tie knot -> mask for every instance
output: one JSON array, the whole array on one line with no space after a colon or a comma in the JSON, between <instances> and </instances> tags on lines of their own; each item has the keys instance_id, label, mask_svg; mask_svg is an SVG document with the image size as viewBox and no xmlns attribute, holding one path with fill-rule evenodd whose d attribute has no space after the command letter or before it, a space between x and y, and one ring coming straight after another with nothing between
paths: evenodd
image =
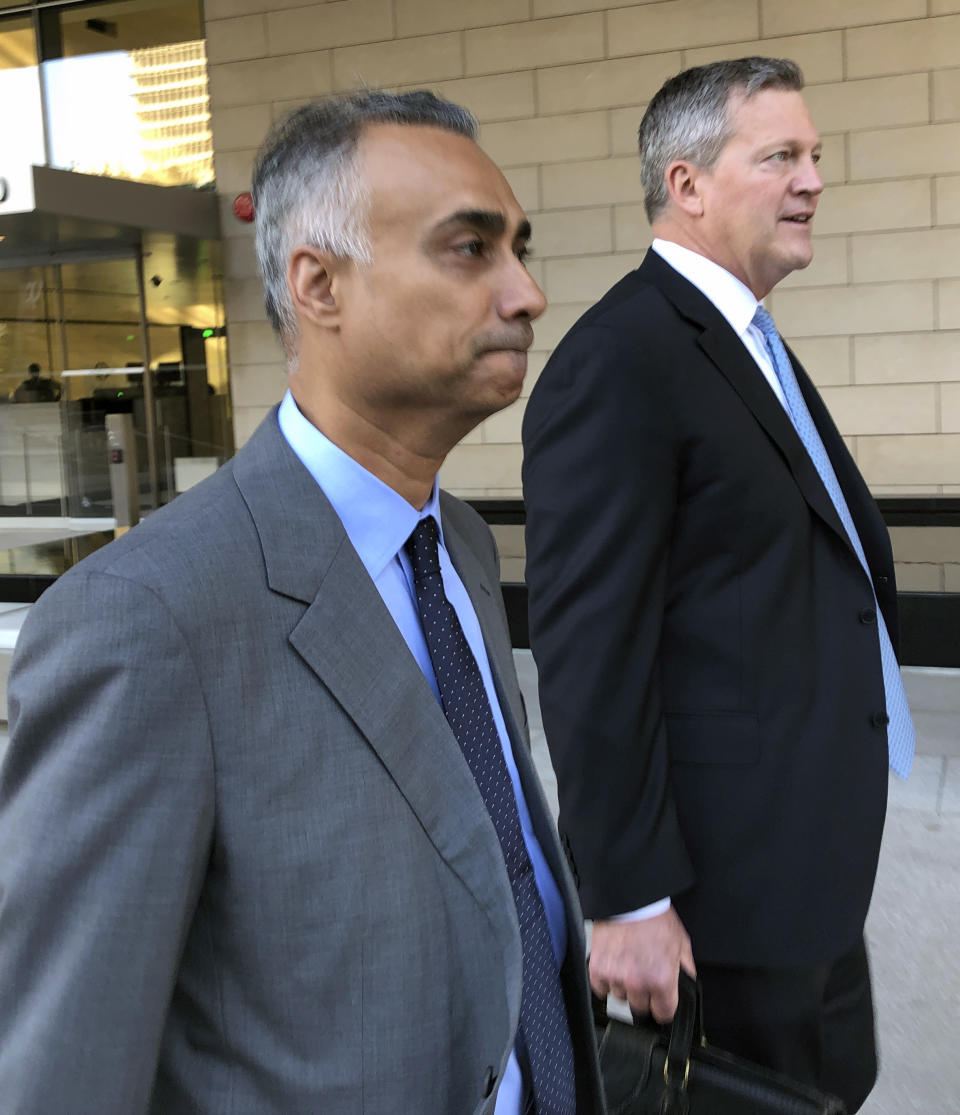
<instances>
[{"instance_id":1,"label":"tie knot","mask_svg":"<svg viewBox=\"0 0 960 1115\"><path fill-rule=\"evenodd\" d=\"M758 304L757 308L751 322L761 331L765 338L779 337L779 333L771 316L768 312L762 305Z\"/></svg>"},{"instance_id":2,"label":"tie knot","mask_svg":"<svg viewBox=\"0 0 960 1115\"><path fill-rule=\"evenodd\" d=\"M427 576L440 573L439 552L439 533L435 519L431 515L420 520L405 544L405 548L410 558L415 581Z\"/></svg>"}]
</instances>

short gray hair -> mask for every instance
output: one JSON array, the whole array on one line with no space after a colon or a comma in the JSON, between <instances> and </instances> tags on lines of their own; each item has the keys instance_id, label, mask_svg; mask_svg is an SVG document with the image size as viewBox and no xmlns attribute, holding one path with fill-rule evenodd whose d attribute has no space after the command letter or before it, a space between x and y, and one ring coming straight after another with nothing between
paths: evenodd
<instances>
[{"instance_id":1,"label":"short gray hair","mask_svg":"<svg viewBox=\"0 0 960 1115\"><path fill-rule=\"evenodd\" d=\"M730 105L732 94L738 92L746 99L765 89L800 91L804 86L803 72L792 60L752 56L734 60L717 62L685 70L669 79L650 101L639 127L639 144L644 201L648 220L652 223L665 207L669 199L665 178L667 168L673 161L686 160L708 171L714 166L726 142L731 138Z\"/></svg>"},{"instance_id":2,"label":"short gray hair","mask_svg":"<svg viewBox=\"0 0 960 1115\"><path fill-rule=\"evenodd\" d=\"M286 281L289 256L295 244L306 243L342 258L371 262L366 228L367 198L356 163L356 148L365 128L373 124L421 125L439 128L477 140L477 122L469 111L424 90L397 94L374 90L363 90L310 102L285 116L273 126L258 154L254 167L252 190L256 222L256 253L263 282L267 317L283 343L289 360L295 354L298 328Z\"/></svg>"}]
</instances>

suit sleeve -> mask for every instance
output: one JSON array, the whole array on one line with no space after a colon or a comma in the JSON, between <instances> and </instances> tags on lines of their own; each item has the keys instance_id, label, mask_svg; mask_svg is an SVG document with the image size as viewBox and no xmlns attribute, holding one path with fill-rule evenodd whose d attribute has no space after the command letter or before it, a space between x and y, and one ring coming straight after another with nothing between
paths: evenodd
<instances>
[{"instance_id":1,"label":"suit sleeve","mask_svg":"<svg viewBox=\"0 0 960 1115\"><path fill-rule=\"evenodd\" d=\"M0 773L0 1091L3 1109L23 1115L134 1115L148 1110L164 1026L181 953L209 858L213 816L213 774L207 720L190 652L169 613L151 591L118 577L96 573L69 577L55 585L32 610L18 644L10 679L10 741Z\"/></svg>"},{"instance_id":2,"label":"suit sleeve","mask_svg":"<svg viewBox=\"0 0 960 1115\"><path fill-rule=\"evenodd\" d=\"M678 492L679 443L671 418L668 368L642 364L646 354L621 351L617 336L600 326L580 327L564 341L542 375L529 402L524 422L524 490L527 512L527 568L531 644L538 669L543 722L559 785L560 826L579 880L581 901L587 918L605 917L630 911L689 887L694 879L671 797L658 661L659 638L665 606L672 520Z\"/></svg>"}]
</instances>

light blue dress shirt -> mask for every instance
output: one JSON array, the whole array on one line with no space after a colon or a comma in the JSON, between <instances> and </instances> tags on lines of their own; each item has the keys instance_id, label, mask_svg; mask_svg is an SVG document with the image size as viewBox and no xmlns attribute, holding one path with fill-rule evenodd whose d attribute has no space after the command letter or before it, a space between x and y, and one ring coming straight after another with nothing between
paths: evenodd
<instances>
[{"instance_id":1,"label":"light blue dress shirt","mask_svg":"<svg viewBox=\"0 0 960 1115\"><path fill-rule=\"evenodd\" d=\"M349 539L437 699L439 691L419 617L410 562L403 546L420 519L432 515L438 524L440 535L439 557L445 593L454 608L481 673L514 790L524 838L544 904L557 962L561 965L566 949L566 923L562 899L532 826L511 745L497 697L479 623L467 593L445 548L436 481L430 499L421 512L334 444L304 417L288 391L279 408L278 421L284 438L324 492L341 521ZM523 1085L515 1054L511 1054L497 1097L495 1115L520 1115Z\"/></svg>"}]
</instances>

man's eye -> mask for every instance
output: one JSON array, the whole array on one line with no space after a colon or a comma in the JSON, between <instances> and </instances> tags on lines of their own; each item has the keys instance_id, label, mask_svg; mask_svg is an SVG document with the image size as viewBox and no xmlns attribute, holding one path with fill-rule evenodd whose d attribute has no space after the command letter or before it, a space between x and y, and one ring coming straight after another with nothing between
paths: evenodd
<instances>
[{"instance_id":1,"label":"man's eye","mask_svg":"<svg viewBox=\"0 0 960 1115\"><path fill-rule=\"evenodd\" d=\"M456 245L454 250L461 254L470 258L474 258L481 257L485 251L485 245L483 241L479 239L472 239L472 240L460 243Z\"/></svg>"},{"instance_id":2,"label":"man's eye","mask_svg":"<svg viewBox=\"0 0 960 1115\"><path fill-rule=\"evenodd\" d=\"M789 156L788 152L784 151L777 151L770 156L770 159L778 162L782 162L786 161Z\"/></svg>"},{"instance_id":3,"label":"man's eye","mask_svg":"<svg viewBox=\"0 0 960 1115\"><path fill-rule=\"evenodd\" d=\"M517 258L520 262L525 264L530 258L533 253L532 246L526 244L516 249L515 253Z\"/></svg>"}]
</instances>

